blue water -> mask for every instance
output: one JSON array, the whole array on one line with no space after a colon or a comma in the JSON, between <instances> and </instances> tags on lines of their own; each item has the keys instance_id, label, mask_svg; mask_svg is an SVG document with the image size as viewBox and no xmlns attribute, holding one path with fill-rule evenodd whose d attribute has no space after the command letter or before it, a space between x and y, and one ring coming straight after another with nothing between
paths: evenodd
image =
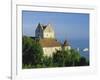
<instances>
[{"instance_id":1,"label":"blue water","mask_svg":"<svg viewBox=\"0 0 100 80\"><path fill-rule=\"evenodd\" d=\"M73 49L74 48L75 49L79 48L79 53L80 51L81 56L83 56L87 59L89 59L89 50L87 51L85 53L83 50L84 48L88 48L89 49L89 44L89 40L70 40L69 42Z\"/></svg>"},{"instance_id":2,"label":"blue water","mask_svg":"<svg viewBox=\"0 0 100 80\"><path fill-rule=\"evenodd\" d=\"M71 46L73 48L77 50L78 47L79 49L80 55L83 56L88 60L89 60L89 50L87 51L85 53L83 50L84 48L88 48L89 49L89 41L88 39L78 39L76 40L68 40L68 42ZM62 43L64 40L61 40Z\"/></svg>"}]
</instances>

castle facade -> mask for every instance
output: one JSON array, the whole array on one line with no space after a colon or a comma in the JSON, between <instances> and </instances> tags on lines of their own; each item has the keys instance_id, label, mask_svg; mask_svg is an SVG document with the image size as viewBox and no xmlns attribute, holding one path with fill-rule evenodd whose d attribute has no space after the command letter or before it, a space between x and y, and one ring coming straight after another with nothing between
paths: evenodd
<instances>
[{"instance_id":1,"label":"castle facade","mask_svg":"<svg viewBox=\"0 0 100 80\"><path fill-rule=\"evenodd\" d=\"M63 45L62 43L61 43L56 39L54 29L53 29L51 24L44 25L39 23L35 31L35 37L39 38L39 42L43 49L44 56L53 56L51 55L57 51L57 50L61 50L63 46L65 49L70 49L71 48L67 42L66 40Z\"/></svg>"}]
</instances>

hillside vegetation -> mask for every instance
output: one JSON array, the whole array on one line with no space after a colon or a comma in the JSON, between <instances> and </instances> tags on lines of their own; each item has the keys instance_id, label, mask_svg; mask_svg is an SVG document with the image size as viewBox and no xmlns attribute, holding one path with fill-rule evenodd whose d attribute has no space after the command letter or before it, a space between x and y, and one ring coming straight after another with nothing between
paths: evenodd
<instances>
[{"instance_id":1,"label":"hillside vegetation","mask_svg":"<svg viewBox=\"0 0 100 80\"><path fill-rule=\"evenodd\" d=\"M22 39L22 67L23 69L34 68L42 68L57 67L63 67L78 66L87 66L89 65L89 61L87 61L85 57L80 56L80 53L77 51L73 49L68 50L64 50L63 47L61 51L56 51L56 53L54 53L52 57L44 56L43 55L43 50L41 46L38 41L39 40L35 40L29 37L23 36Z\"/></svg>"}]
</instances>

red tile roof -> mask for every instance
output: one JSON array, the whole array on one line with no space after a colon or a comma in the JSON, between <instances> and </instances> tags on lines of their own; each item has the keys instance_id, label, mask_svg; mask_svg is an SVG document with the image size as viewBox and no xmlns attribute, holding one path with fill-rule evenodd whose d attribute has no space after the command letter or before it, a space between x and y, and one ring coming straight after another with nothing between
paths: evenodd
<instances>
[{"instance_id":1,"label":"red tile roof","mask_svg":"<svg viewBox=\"0 0 100 80\"><path fill-rule=\"evenodd\" d=\"M39 41L42 47L58 47L59 46L60 48L61 44L61 43L54 39L40 39Z\"/></svg>"}]
</instances>

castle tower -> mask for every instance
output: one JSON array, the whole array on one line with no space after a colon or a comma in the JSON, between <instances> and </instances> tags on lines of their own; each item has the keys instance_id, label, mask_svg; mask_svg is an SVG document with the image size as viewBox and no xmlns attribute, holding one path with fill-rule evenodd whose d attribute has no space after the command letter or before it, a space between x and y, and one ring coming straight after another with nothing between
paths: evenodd
<instances>
[{"instance_id":1,"label":"castle tower","mask_svg":"<svg viewBox=\"0 0 100 80\"><path fill-rule=\"evenodd\" d=\"M41 24L39 23L35 31L35 37L39 38L43 38L43 30Z\"/></svg>"},{"instance_id":2,"label":"castle tower","mask_svg":"<svg viewBox=\"0 0 100 80\"><path fill-rule=\"evenodd\" d=\"M45 38L54 39L55 37L54 31L51 24L45 25L39 23L37 27L35 32L35 36L39 38Z\"/></svg>"},{"instance_id":3,"label":"castle tower","mask_svg":"<svg viewBox=\"0 0 100 80\"><path fill-rule=\"evenodd\" d=\"M70 50L71 48L72 47L68 44L67 40L65 40L62 46L64 49L65 50Z\"/></svg>"}]
</instances>

